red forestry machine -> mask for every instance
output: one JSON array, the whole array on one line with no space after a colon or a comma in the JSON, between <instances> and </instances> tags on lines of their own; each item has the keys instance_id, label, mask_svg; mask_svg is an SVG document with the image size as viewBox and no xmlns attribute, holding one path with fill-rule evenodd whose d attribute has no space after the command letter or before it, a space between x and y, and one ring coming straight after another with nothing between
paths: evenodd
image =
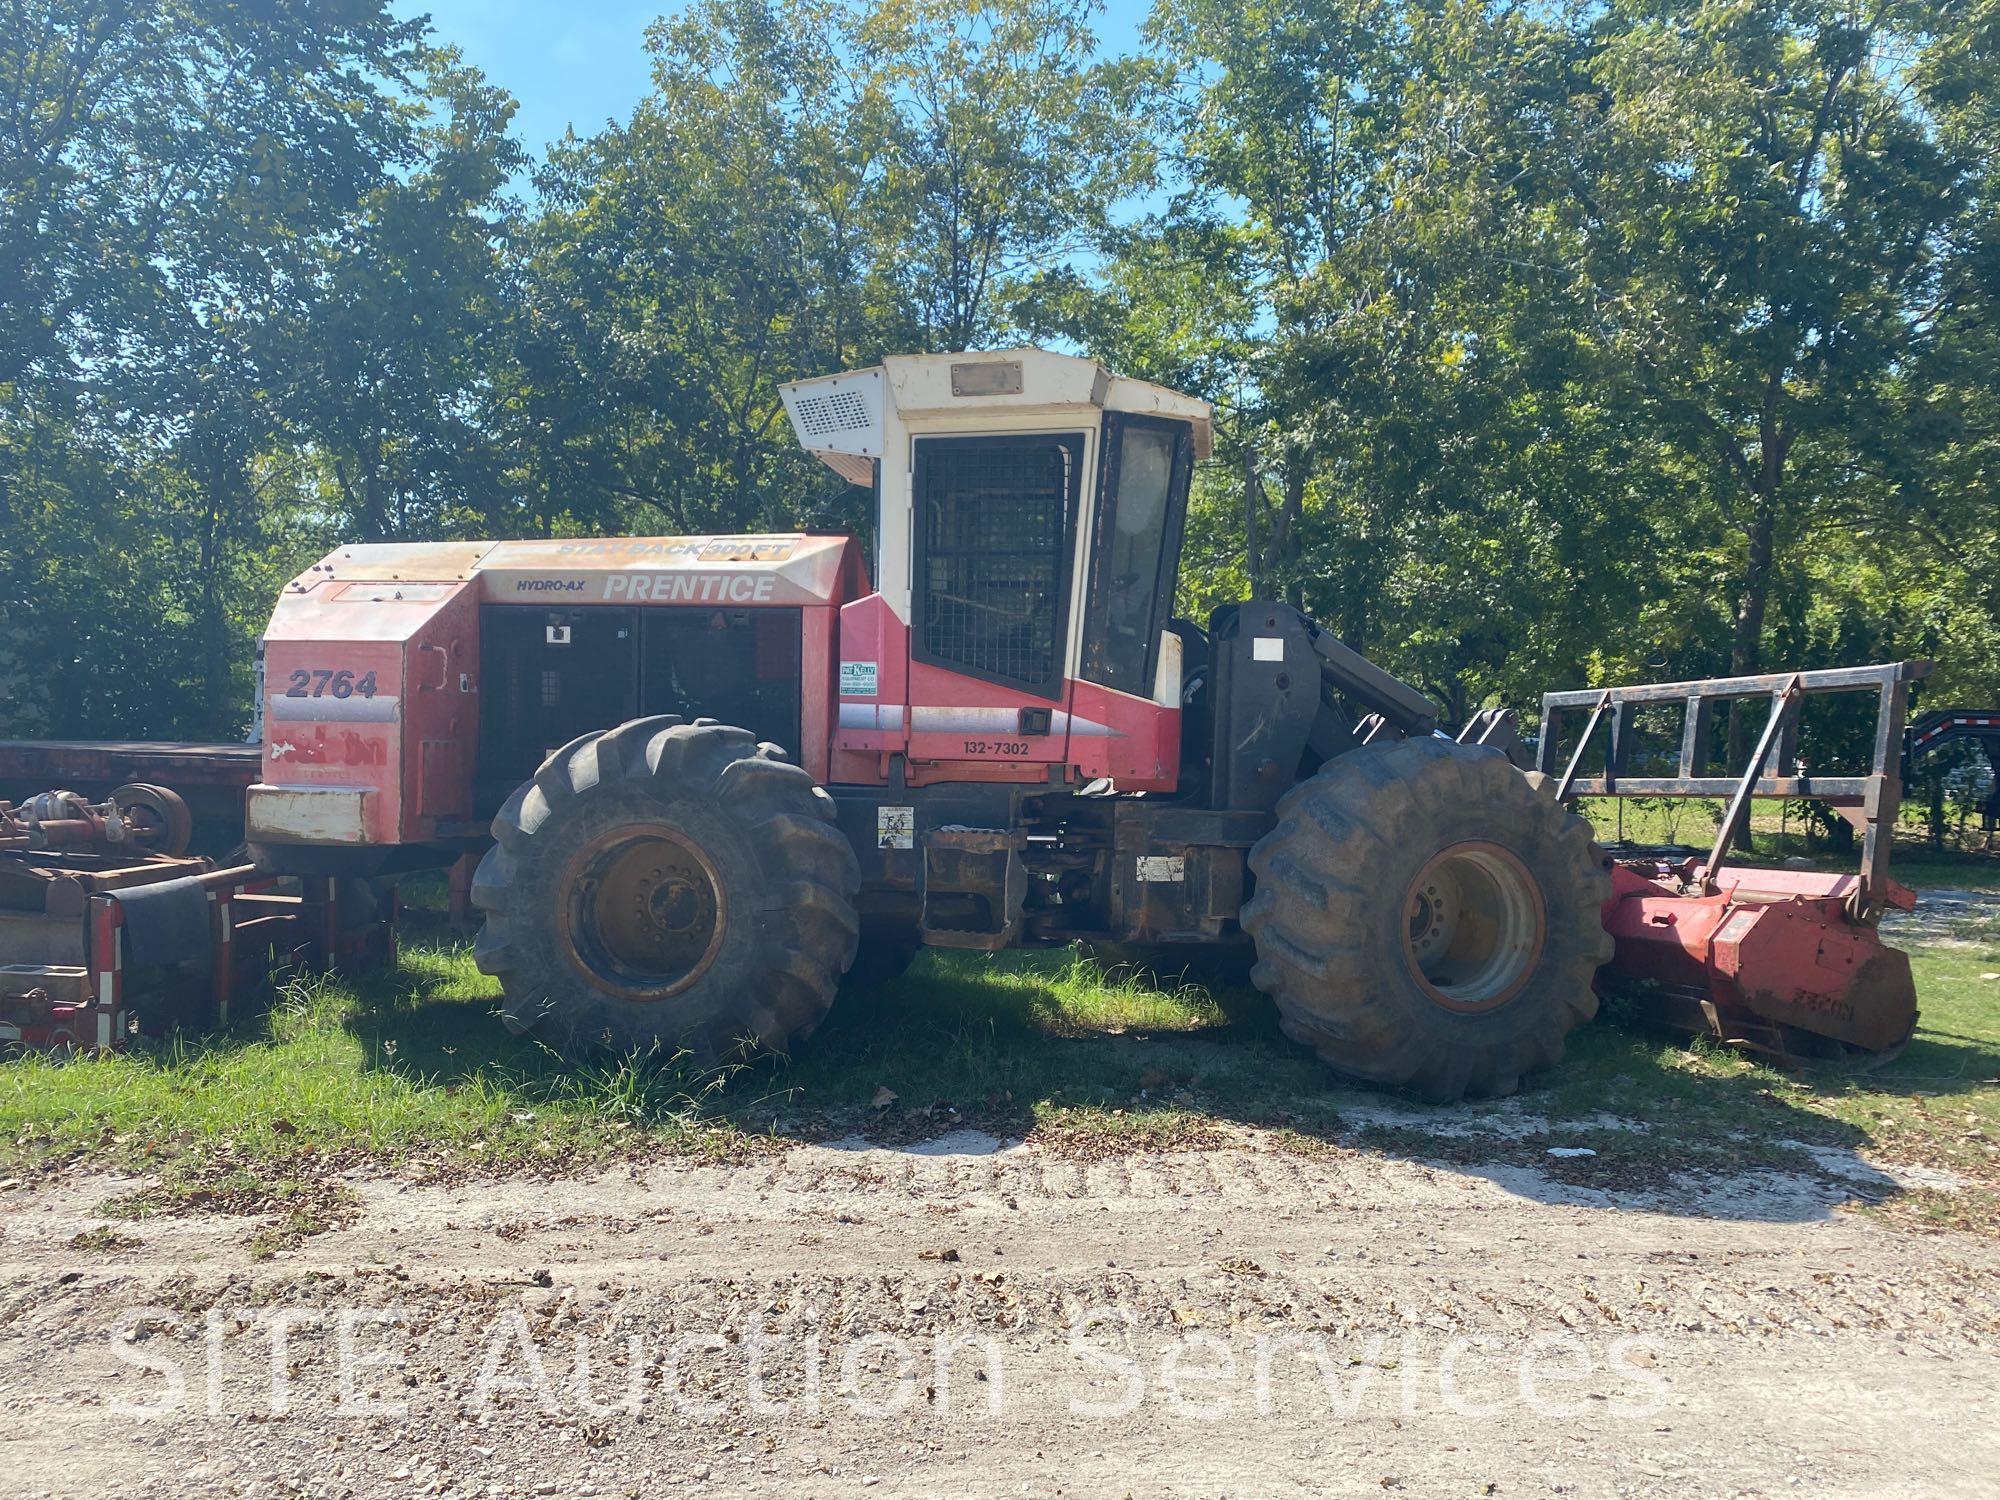
<instances>
[{"instance_id":1,"label":"red forestry machine","mask_svg":"<svg viewBox=\"0 0 2000 1500\"><path fill-rule=\"evenodd\" d=\"M1191 468L1211 443L1208 404L1062 354L1026 350L909 357L783 389L799 441L876 501L874 566L852 538L809 534L347 546L286 586L268 631L262 779L248 790L247 831L264 869L309 877L367 876L484 853L471 884L481 967L502 981L506 1022L570 1049L686 1048L701 1059L797 1045L820 1024L857 959L879 974L924 945L979 949L1093 943L1162 952L1239 954L1294 1036L1342 1072L1442 1099L1509 1092L1595 1010L1600 965L1646 979L1695 1025L1774 1048L1807 1034L1878 1047L1902 1039L1915 1017L1907 963L1874 936L1882 906L1909 900L1885 875L1905 686L1920 665L1550 697L1549 720L1582 706L1613 731L1603 775L1582 777L1588 735L1560 774L1549 729L1533 776L1507 714L1487 712L1447 739L1431 702L1280 602L1226 605L1202 625L1170 617ZM1566 799L1666 791L1622 775L1625 711L1643 698L1684 702L1691 721L1675 791L1734 799L1712 859L1613 867ZM1752 796L1826 796L1862 818L1870 852L1858 878L1726 871L1720 859ZM1862 689L1880 695L1878 756L1871 774L1832 783L1783 774L1801 694ZM1750 694L1775 705L1754 765L1724 780L1697 765L1713 703Z\"/></svg>"}]
</instances>

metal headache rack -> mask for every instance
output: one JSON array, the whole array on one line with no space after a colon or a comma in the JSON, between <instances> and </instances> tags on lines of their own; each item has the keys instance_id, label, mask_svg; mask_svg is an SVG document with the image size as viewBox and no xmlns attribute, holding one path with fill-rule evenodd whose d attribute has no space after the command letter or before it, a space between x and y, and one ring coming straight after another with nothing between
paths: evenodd
<instances>
[{"instance_id":1,"label":"metal headache rack","mask_svg":"<svg viewBox=\"0 0 2000 1500\"><path fill-rule=\"evenodd\" d=\"M1730 799L1710 856L1697 877L1712 892L1728 851L1745 826L1752 798L1812 799L1844 811L1865 832L1859 886L1849 901L1856 916L1879 917L1887 887L1890 840L1901 802L1903 738L1910 683L1929 675L1931 662L1914 660L1860 667L1549 693L1544 695L1536 770L1556 778L1552 790L1559 801L1579 797L1725 797ZM1863 775L1812 775L1796 764L1800 708L1808 695L1873 692L1877 699L1870 769ZM1635 710L1648 705L1680 705L1685 711L1675 775L1626 775L1636 742ZM1749 761L1740 772L1712 773L1709 760L1718 704L1768 698L1770 710ZM1558 775L1556 764L1565 717L1587 710L1589 715L1572 754ZM1599 775L1581 774L1601 725L1610 727Z\"/></svg>"}]
</instances>

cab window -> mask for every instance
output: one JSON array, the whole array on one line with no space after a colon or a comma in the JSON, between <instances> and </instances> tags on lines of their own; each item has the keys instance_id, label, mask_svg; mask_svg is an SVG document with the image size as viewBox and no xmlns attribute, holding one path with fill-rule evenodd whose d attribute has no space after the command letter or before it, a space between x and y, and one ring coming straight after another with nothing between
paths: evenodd
<instances>
[{"instance_id":1,"label":"cab window","mask_svg":"<svg viewBox=\"0 0 2000 1500\"><path fill-rule=\"evenodd\" d=\"M917 535L914 656L922 660L1054 698L1062 692L1071 552L1083 434L1038 436L921 438L915 448Z\"/></svg>"},{"instance_id":2,"label":"cab window","mask_svg":"<svg viewBox=\"0 0 2000 1500\"><path fill-rule=\"evenodd\" d=\"M1186 423L1115 414L1106 418L1099 508L1093 545L1081 673L1086 680L1139 696L1151 695L1158 640L1171 604L1192 456L1192 432Z\"/></svg>"}]
</instances>

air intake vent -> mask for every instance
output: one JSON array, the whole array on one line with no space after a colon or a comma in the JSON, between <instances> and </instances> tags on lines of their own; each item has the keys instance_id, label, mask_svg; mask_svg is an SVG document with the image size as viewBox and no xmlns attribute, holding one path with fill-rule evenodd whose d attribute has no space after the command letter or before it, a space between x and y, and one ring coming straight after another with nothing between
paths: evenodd
<instances>
[{"instance_id":1,"label":"air intake vent","mask_svg":"<svg viewBox=\"0 0 2000 1500\"><path fill-rule=\"evenodd\" d=\"M807 437L823 437L839 433L867 431L873 425L867 403L855 391L837 391L827 395L801 395L795 403L801 428Z\"/></svg>"},{"instance_id":2,"label":"air intake vent","mask_svg":"<svg viewBox=\"0 0 2000 1500\"><path fill-rule=\"evenodd\" d=\"M798 440L851 483L866 485L872 482L874 462L882 453L885 439L883 415L884 391L881 371L871 370L782 385L780 391Z\"/></svg>"}]
</instances>

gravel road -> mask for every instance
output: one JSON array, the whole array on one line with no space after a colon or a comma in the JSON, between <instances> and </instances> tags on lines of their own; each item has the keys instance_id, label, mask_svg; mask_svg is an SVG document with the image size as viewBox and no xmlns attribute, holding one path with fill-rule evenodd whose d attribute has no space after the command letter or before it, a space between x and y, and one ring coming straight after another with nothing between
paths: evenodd
<instances>
[{"instance_id":1,"label":"gravel road","mask_svg":"<svg viewBox=\"0 0 2000 1500\"><path fill-rule=\"evenodd\" d=\"M2000 1492L2000 1247L1988 1240L1903 1232L1850 1209L1888 1179L1858 1161L1810 1179L1762 1172L1627 1193L1571 1186L1529 1166L1429 1164L1331 1145L1305 1155L1250 1132L1217 1152L1077 1161L962 1131L914 1149L798 1145L739 1165L624 1168L581 1180L418 1182L355 1174L344 1226L258 1260L252 1220L226 1213L110 1222L94 1212L131 1182L74 1176L1 1197L0 1390L10 1416L0 1457L0 1493L11 1495L1203 1495L1992 1495Z\"/></svg>"}]
</instances>

